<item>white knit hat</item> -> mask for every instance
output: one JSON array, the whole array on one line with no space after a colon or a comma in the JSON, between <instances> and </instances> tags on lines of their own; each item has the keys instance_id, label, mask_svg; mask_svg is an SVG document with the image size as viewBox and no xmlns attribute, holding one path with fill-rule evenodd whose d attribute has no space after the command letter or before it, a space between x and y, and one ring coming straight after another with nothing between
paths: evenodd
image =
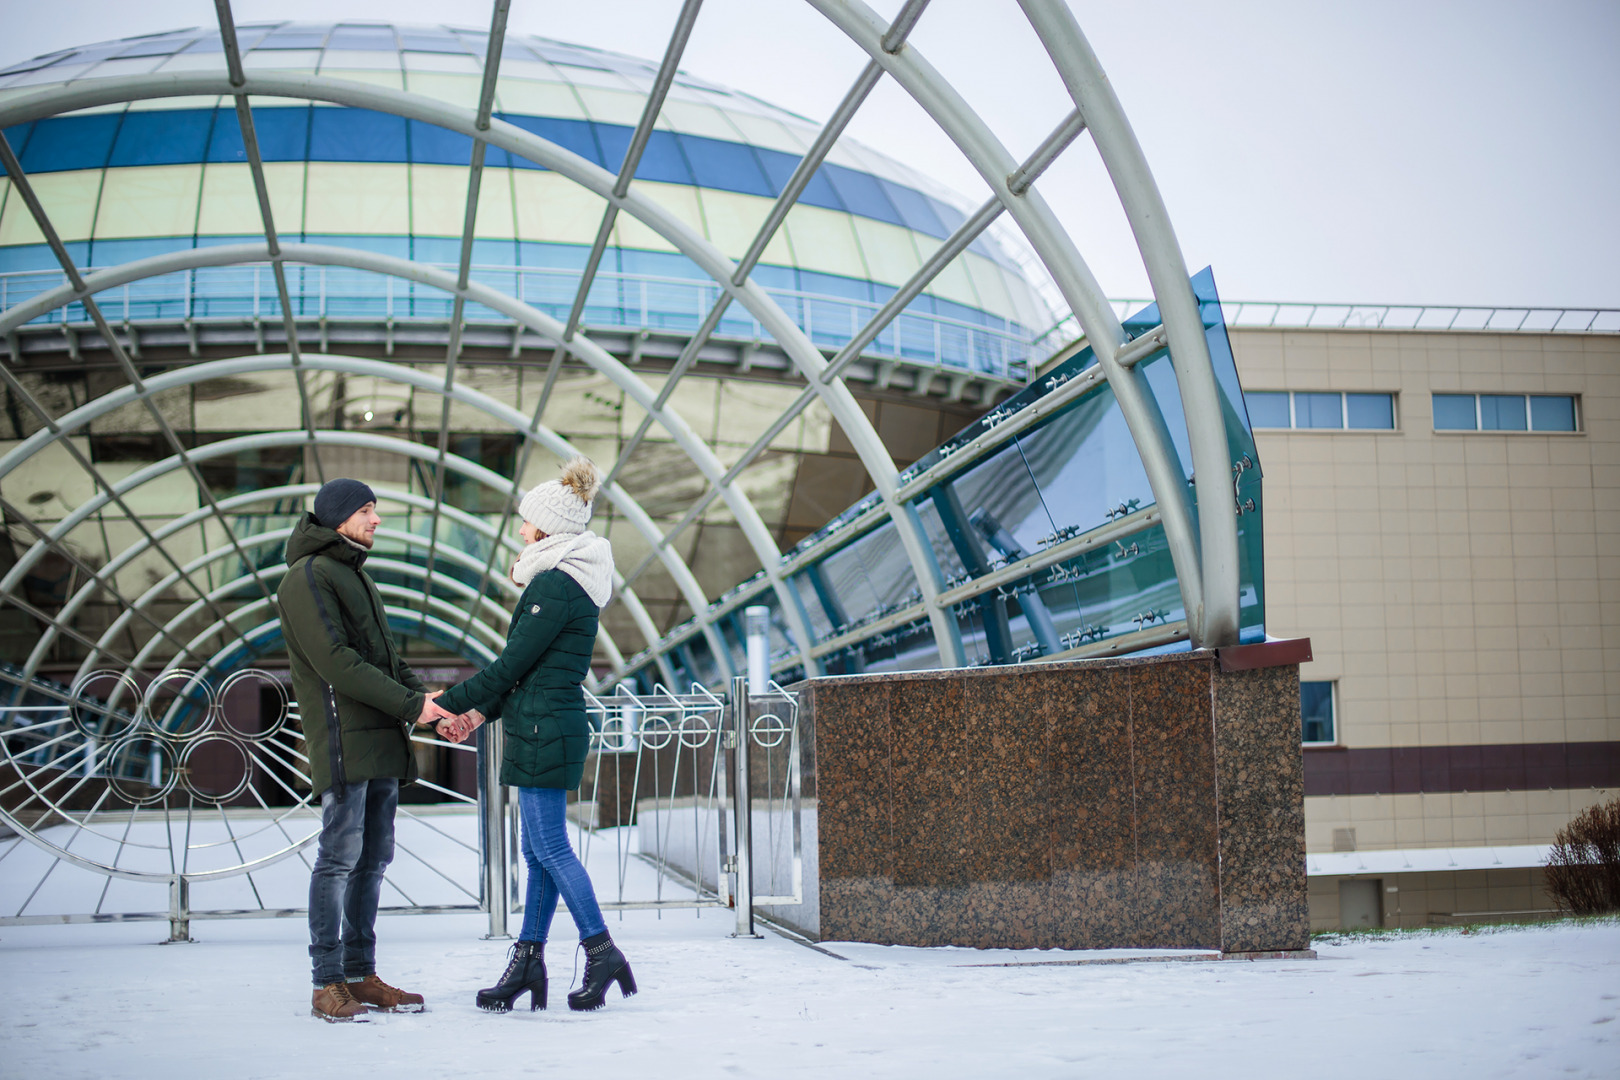
<instances>
[{"instance_id":1,"label":"white knit hat","mask_svg":"<svg viewBox=\"0 0 1620 1080\"><path fill-rule=\"evenodd\" d=\"M584 457L575 457L565 465L560 479L540 484L525 494L519 503L519 513L523 519L547 535L579 534L585 530L592 516L592 504L600 485L600 474L595 465Z\"/></svg>"}]
</instances>

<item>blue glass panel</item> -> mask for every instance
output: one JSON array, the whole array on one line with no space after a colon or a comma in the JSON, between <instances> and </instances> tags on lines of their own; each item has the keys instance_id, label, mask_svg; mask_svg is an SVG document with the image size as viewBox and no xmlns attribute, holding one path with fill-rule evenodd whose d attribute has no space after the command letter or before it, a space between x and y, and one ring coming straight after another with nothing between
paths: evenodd
<instances>
[{"instance_id":1,"label":"blue glass panel","mask_svg":"<svg viewBox=\"0 0 1620 1080\"><path fill-rule=\"evenodd\" d=\"M1335 740L1333 708L1332 681L1300 681L1300 691L1302 726L1302 741L1308 743L1331 743Z\"/></svg>"},{"instance_id":2,"label":"blue glass panel","mask_svg":"<svg viewBox=\"0 0 1620 1080\"><path fill-rule=\"evenodd\" d=\"M928 196L930 205L946 230L946 235L953 233L967 220L967 215L954 206Z\"/></svg>"},{"instance_id":3,"label":"blue glass panel","mask_svg":"<svg viewBox=\"0 0 1620 1080\"><path fill-rule=\"evenodd\" d=\"M339 26L332 33L325 46L330 49L392 52L397 48L394 31L389 27L367 27Z\"/></svg>"},{"instance_id":4,"label":"blue glass panel","mask_svg":"<svg viewBox=\"0 0 1620 1080\"><path fill-rule=\"evenodd\" d=\"M1380 393L1347 393L1346 397L1347 427L1355 429L1390 430L1394 428L1393 395Z\"/></svg>"},{"instance_id":5,"label":"blue glass panel","mask_svg":"<svg viewBox=\"0 0 1620 1080\"><path fill-rule=\"evenodd\" d=\"M755 146L754 150L762 165L770 182L772 197L781 193L801 160L799 156L780 151ZM838 210L846 209L828 180L824 169L818 169L812 176L798 201L805 204Z\"/></svg>"},{"instance_id":6,"label":"blue glass panel","mask_svg":"<svg viewBox=\"0 0 1620 1080\"><path fill-rule=\"evenodd\" d=\"M91 264L97 267L107 267L194 247L191 238L184 237L96 240L90 243L88 253Z\"/></svg>"},{"instance_id":7,"label":"blue glass panel","mask_svg":"<svg viewBox=\"0 0 1620 1080\"><path fill-rule=\"evenodd\" d=\"M183 110L140 111L127 113L114 143L108 164L115 167L181 164L202 161L216 109L188 109Z\"/></svg>"},{"instance_id":8,"label":"blue glass panel","mask_svg":"<svg viewBox=\"0 0 1620 1080\"><path fill-rule=\"evenodd\" d=\"M752 149L743 144L684 134L674 136L685 154L697 185L765 197L774 197L778 192L770 183Z\"/></svg>"},{"instance_id":9,"label":"blue glass panel","mask_svg":"<svg viewBox=\"0 0 1620 1080\"><path fill-rule=\"evenodd\" d=\"M793 268L759 263L749 277L765 288L791 290L797 288L797 271Z\"/></svg>"},{"instance_id":10,"label":"blue glass panel","mask_svg":"<svg viewBox=\"0 0 1620 1080\"><path fill-rule=\"evenodd\" d=\"M1252 425L1257 428L1278 428L1285 429L1290 427L1289 395L1285 392L1263 392L1252 391L1244 393L1244 398Z\"/></svg>"},{"instance_id":11,"label":"blue glass panel","mask_svg":"<svg viewBox=\"0 0 1620 1080\"><path fill-rule=\"evenodd\" d=\"M1326 429L1339 429L1344 427L1341 395L1334 393L1312 393L1296 392L1294 396L1295 426L1301 428Z\"/></svg>"},{"instance_id":12,"label":"blue glass panel","mask_svg":"<svg viewBox=\"0 0 1620 1080\"><path fill-rule=\"evenodd\" d=\"M6 273L42 270L60 270L60 264L51 249L46 244L31 244L0 247L0 273ZM66 242L65 246L77 265L82 266L88 265L88 243L81 241Z\"/></svg>"},{"instance_id":13,"label":"blue glass panel","mask_svg":"<svg viewBox=\"0 0 1620 1080\"><path fill-rule=\"evenodd\" d=\"M1468 394L1443 394L1437 393L1432 395L1434 430L1476 430L1477 424L1475 396Z\"/></svg>"},{"instance_id":14,"label":"blue glass panel","mask_svg":"<svg viewBox=\"0 0 1620 1080\"><path fill-rule=\"evenodd\" d=\"M541 118L502 114L501 118L524 130L528 131L552 142L598 165L603 165L602 151L592 130L593 125L588 121L552 118ZM524 158L514 158L512 166L520 168L542 168ZM622 147L619 152L621 157L623 152Z\"/></svg>"},{"instance_id":15,"label":"blue glass panel","mask_svg":"<svg viewBox=\"0 0 1620 1080\"><path fill-rule=\"evenodd\" d=\"M263 161L304 161L307 153L311 106L253 108L253 124ZM242 162L247 160L240 129L234 108L217 109L207 153L207 160L211 162Z\"/></svg>"},{"instance_id":16,"label":"blue glass panel","mask_svg":"<svg viewBox=\"0 0 1620 1080\"><path fill-rule=\"evenodd\" d=\"M25 152L18 155L25 172L33 174L104 167L124 113L49 118L37 122Z\"/></svg>"},{"instance_id":17,"label":"blue glass panel","mask_svg":"<svg viewBox=\"0 0 1620 1080\"><path fill-rule=\"evenodd\" d=\"M365 109L339 108L320 108L312 110L309 157L311 161L367 162L400 162L405 158L405 122L403 118Z\"/></svg>"},{"instance_id":18,"label":"blue glass panel","mask_svg":"<svg viewBox=\"0 0 1620 1080\"><path fill-rule=\"evenodd\" d=\"M676 136L672 132L654 130L650 136L636 171L636 178L651 181L690 185L694 184L692 173L682 153ZM604 166L615 173L621 168L634 130L627 126L593 123L604 158Z\"/></svg>"},{"instance_id":19,"label":"blue glass panel","mask_svg":"<svg viewBox=\"0 0 1620 1080\"><path fill-rule=\"evenodd\" d=\"M904 224L903 220L880 186L876 178L871 175L833 164L824 164L819 171L826 173L844 205L850 212L899 225Z\"/></svg>"},{"instance_id":20,"label":"blue glass panel","mask_svg":"<svg viewBox=\"0 0 1620 1080\"><path fill-rule=\"evenodd\" d=\"M823 559L821 568L828 587L837 600L845 617L853 624L880 617L914 602L920 596L910 564L892 523L886 523Z\"/></svg>"},{"instance_id":21,"label":"blue glass panel","mask_svg":"<svg viewBox=\"0 0 1620 1080\"><path fill-rule=\"evenodd\" d=\"M1128 512L1153 503L1154 498L1129 431L1111 391L1091 395L1050 422L1015 440L1048 510L1047 532L1065 527L1083 531L1112 522L1122 507ZM1032 543L1026 551L1038 550Z\"/></svg>"},{"instance_id":22,"label":"blue glass panel","mask_svg":"<svg viewBox=\"0 0 1620 1080\"><path fill-rule=\"evenodd\" d=\"M639 275L691 278L707 282L710 276L687 256L677 253L647 251L635 249L610 249L608 259L617 251L619 269L625 273Z\"/></svg>"},{"instance_id":23,"label":"blue glass panel","mask_svg":"<svg viewBox=\"0 0 1620 1080\"><path fill-rule=\"evenodd\" d=\"M886 179L878 178L878 182L888 199L899 212L905 225L914 230L942 239L948 236L949 232L934 208L934 202L919 192Z\"/></svg>"},{"instance_id":24,"label":"blue glass panel","mask_svg":"<svg viewBox=\"0 0 1620 1080\"><path fill-rule=\"evenodd\" d=\"M799 288L803 291L820 295L840 296L865 301L871 301L871 290L870 283L863 280L800 269L799 274Z\"/></svg>"},{"instance_id":25,"label":"blue glass panel","mask_svg":"<svg viewBox=\"0 0 1620 1080\"><path fill-rule=\"evenodd\" d=\"M1534 395L1529 398L1532 429L1538 431L1551 431L1572 432L1577 430L1574 401L1573 396L1553 395Z\"/></svg>"},{"instance_id":26,"label":"blue glass panel","mask_svg":"<svg viewBox=\"0 0 1620 1080\"><path fill-rule=\"evenodd\" d=\"M518 255L520 264L524 266L561 268L582 270L590 252L588 246L527 241L518 243Z\"/></svg>"},{"instance_id":27,"label":"blue glass panel","mask_svg":"<svg viewBox=\"0 0 1620 1080\"><path fill-rule=\"evenodd\" d=\"M20 156L25 152L28 139L36 126L35 121L2 129L3 133L13 152Z\"/></svg>"},{"instance_id":28,"label":"blue glass panel","mask_svg":"<svg viewBox=\"0 0 1620 1080\"><path fill-rule=\"evenodd\" d=\"M410 154L410 160L417 164L434 164L467 166L471 160L473 141L470 137L435 125L411 119L408 123Z\"/></svg>"},{"instance_id":29,"label":"blue glass panel","mask_svg":"<svg viewBox=\"0 0 1620 1080\"><path fill-rule=\"evenodd\" d=\"M412 251L411 257L419 261L442 264L459 263L460 240L455 238L415 236L411 239Z\"/></svg>"},{"instance_id":30,"label":"blue glass panel","mask_svg":"<svg viewBox=\"0 0 1620 1080\"><path fill-rule=\"evenodd\" d=\"M1521 431L1527 430L1526 402L1524 395L1503 395L1481 394L1479 398L1480 430L1498 430Z\"/></svg>"}]
</instances>

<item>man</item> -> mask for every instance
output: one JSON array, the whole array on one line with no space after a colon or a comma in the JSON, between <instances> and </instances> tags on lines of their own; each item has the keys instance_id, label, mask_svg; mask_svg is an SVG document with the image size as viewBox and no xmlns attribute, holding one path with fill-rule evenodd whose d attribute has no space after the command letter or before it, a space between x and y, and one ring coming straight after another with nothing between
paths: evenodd
<instances>
[{"instance_id":1,"label":"man","mask_svg":"<svg viewBox=\"0 0 1620 1080\"><path fill-rule=\"evenodd\" d=\"M384 872L394 855L394 818L400 783L415 781L417 773L409 736L413 726L453 717L434 703L419 677L401 657L388 628L381 596L362 568L381 521L372 489L355 479L334 479L321 486L312 509L296 526L285 551L288 570L277 593L316 796L321 799L322 827L310 885L309 919L314 988L311 1013L330 1022L368 1019L368 1006L390 1011L424 1011L424 997L385 984L375 972L375 922Z\"/></svg>"}]
</instances>

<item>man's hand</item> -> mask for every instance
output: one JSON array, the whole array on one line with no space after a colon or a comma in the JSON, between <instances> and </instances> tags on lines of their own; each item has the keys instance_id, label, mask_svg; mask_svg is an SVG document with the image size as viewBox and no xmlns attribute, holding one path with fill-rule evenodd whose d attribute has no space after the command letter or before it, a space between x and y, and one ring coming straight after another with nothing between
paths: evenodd
<instances>
[{"instance_id":1,"label":"man's hand","mask_svg":"<svg viewBox=\"0 0 1620 1080\"><path fill-rule=\"evenodd\" d=\"M431 692L425 695L421 712L416 721L420 725L430 725L446 719L454 719L455 715L437 705L435 699L443 693L443 690Z\"/></svg>"},{"instance_id":2,"label":"man's hand","mask_svg":"<svg viewBox=\"0 0 1620 1080\"><path fill-rule=\"evenodd\" d=\"M440 721L436 727L438 733L452 743L463 743L478 726L485 722L485 717L475 708L460 716L447 720Z\"/></svg>"}]
</instances>

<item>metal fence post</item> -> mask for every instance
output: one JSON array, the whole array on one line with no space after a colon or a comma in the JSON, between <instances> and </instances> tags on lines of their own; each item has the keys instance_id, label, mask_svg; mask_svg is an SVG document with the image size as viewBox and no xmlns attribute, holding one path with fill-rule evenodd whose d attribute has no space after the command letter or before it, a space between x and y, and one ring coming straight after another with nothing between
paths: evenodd
<instances>
[{"instance_id":1,"label":"metal fence post","mask_svg":"<svg viewBox=\"0 0 1620 1080\"><path fill-rule=\"evenodd\" d=\"M506 792L500 781L504 734L499 723L486 723L481 726L478 746L480 830L480 893L489 915L489 929L486 939L504 939L510 937L507 925L509 903Z\"/></svg>"},{"instance_id":2,"label":"metal fence post","mask_svg":"<svg viewBox=\"0 0 1620 1080\"><path fill-rule=\"evenodd\" d=\"M733 937L760 937L755 932L753 922L753 883L751 837L751 787L749 775L750 734L748 729L749 707L748 679L746 675L733 677L731 695L735 740L736 797L733 804L735 809L736 865L737 884L735 897L736 925Z\"/></svg>"},{"instance_id":3,"label":"metal fence post","mask_svg":"<svg viewBox=\"0 0 1620 1080\"><path fill-rule=\"evenodd\" d=\"M170 936L167 943L190 942L189 925L190 914L189 895L189 881L184 875L176 874L170 880Z\"/></svg>"}]
</instances>

